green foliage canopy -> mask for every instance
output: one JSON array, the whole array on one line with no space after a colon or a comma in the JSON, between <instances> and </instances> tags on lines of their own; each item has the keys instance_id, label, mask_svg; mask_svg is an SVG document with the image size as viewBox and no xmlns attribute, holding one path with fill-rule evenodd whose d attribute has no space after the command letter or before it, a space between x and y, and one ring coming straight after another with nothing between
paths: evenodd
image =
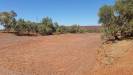
<instances>
[{"instance_id":1,"label":"green foliage canopy","mask_svg":"<svg viewBox=\"0 0 133 75\"><path fill-rule=\"evenodd\" d=\"M120 39L124 38L131 37L133 36L133 22L132 24L133 20L133 0L116 0L115 5L110 6L108 5L104 5L104 6L100 8L99 14L100 20L99 18L99 23L101 23L103 28L104 36L108 37L107 38L112 39L112 38L109 38L109 37L113 37L114 40L115 39Z\"/></svg>"}]
</instances>

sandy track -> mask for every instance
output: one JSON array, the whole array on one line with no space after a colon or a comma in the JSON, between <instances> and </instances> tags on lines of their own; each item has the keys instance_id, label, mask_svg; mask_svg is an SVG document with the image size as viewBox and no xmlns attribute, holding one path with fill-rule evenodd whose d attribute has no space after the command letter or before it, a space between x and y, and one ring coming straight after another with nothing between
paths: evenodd
<instances>
[{"instance_id":1,"label":"sandy track","mask_svg":"<svg viewBox=\"0 0 133 75\"><path fill-rule=\"evenodd\" d=\"M14 72L14 74L9 74L11 75L15 75L15 72L20 74L21 72L21 75L81 75L85 74L90 71L94 66L96 63L96 52L100 45L100 34L95 33L81 34L69 34L61 35L47 36L41 37L43 36L36 37L32 37L22 36L22 37L11 35L13 34L4 34L0 33L0 67L2 67L5 69L4 72L0 71L0 75L4 73L7 69L7 72L11 71L11 73Z\"/></svg>"}]
</instances>

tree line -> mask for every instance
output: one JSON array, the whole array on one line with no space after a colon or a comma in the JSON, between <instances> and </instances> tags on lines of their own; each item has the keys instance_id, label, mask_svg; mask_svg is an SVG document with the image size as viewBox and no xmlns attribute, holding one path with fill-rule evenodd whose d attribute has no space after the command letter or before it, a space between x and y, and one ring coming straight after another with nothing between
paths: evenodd
<instances>
[{"instance_id":1,"label":"tree line","mask_svg":"<svg viewBox=\"0 0 133 75\"><path fill-rule=\"evenodd\" d=\"M13 11L7 11L5 12L0 12L0 24L3 25L5 33L6 32L12 32L17 34L18 35L51 35L55 33L59 34L66 33L76 33L81 32L80 27L80 26L76 24L71 26L64 26L60 25L56 22L53 22L51 18L47 17L42 18L41 22L39 23L26 20L19 18L21 19L16 20L16 18L17 14Z\"/></svg>"},{"instance_id":2,"label":"tree line","mask_svg":"<svg viewBox=\"0 0 133 75\"><path fill-rule=\"evenodd\" d=\"M100 8L99 14L100 20L99 18L99 23L103 24L102 25L102 30L104 33L104 39L109 40L119 40L128 38L133 37L133 0L116 0L115 4L113 5L105 5Z\"/></svg>"}]
</instances>

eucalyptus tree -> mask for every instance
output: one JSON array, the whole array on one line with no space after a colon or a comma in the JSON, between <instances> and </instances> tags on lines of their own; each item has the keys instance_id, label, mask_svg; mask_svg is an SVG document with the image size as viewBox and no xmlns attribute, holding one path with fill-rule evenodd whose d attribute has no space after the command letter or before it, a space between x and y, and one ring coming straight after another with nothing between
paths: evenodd
<instances>
[{"instance_id":1,"label":"eucalyptus tree","mask_svg":"<svg viewBox=\"0 0 133 75\"><path fill-rule=\"evenodd\" d=\"M105 5L101 7L98 15L99 15L100 19L99 18L99 23L101 23L103 27L104 36L108 37L109 35L109 37L114 36L115 36L116 32L117 29L115 29L116 27L115 21L116 17L115 18L114 10L113 6ZM113 39L116 37L111 38Z\"/></svg>"},{"instance_id":2,"label":"eucalyptus tree","mask_svg":"<svg viewBox=\"0 0 133 75\"><path fill-rule=\"evenodd\" d=\"M133 0L117 0L114 7L115 7L116 12L118 15L118 22L117 22L121 29L121 34L125 37L132 35L133 35L133 23L132 25L133 17Z\"/></svg>"},{"instance_id":3,"label":"eucalyptus tree","mask_svg":"<svg viewBox=\"0 0 133 75\"><path fill-rule=\"evenodd\" d=\"M0 21L1 25L3 25L5 29L5 31L9 31L8 32L10 31L12 26L16 23L16 19L14 18L18 15L13 11L9 11L11 12L1 12L0 15Z\"/></svg>"},{"instance_id":4,"label":"eucalyptus tree","mask_svg":"<svg viewBox=\"0 0 133 75\"><path fill-rule=\"evenodd\" d=\"M111 36L115 38L115 39L119 39L119 35L120 36L123 38L125 38L133 36L133 22L132 24L133 20L133 0L116 0L115 4L111 6L107 5L104 5L104 6L100 8L99 15L100 18L99 21L102 25L103 27L103 31L105 32L105 36L108 36L106 37Z\"/></svg>"}]
</instances>

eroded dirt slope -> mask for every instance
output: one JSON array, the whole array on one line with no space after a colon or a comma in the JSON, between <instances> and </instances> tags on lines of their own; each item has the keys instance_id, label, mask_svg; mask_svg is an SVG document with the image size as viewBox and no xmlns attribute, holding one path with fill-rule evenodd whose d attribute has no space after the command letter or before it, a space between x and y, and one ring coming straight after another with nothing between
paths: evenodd
<instances>
[{"instance_id":1,"label":"eroded dirt slope","mask_svg":"<svg viewBox=\"0 0 133 75\"><path fill-rule=\"evenodd\" d=\"M92 75L133 75L133 40L122 40L124 41L119 41L115 43L111 44L107 44L102 46L101 50L99 50L98 57L98 63L99 61L98 67L97 65L95 71L93 71Z\"/></svg>"}]
</instances>

